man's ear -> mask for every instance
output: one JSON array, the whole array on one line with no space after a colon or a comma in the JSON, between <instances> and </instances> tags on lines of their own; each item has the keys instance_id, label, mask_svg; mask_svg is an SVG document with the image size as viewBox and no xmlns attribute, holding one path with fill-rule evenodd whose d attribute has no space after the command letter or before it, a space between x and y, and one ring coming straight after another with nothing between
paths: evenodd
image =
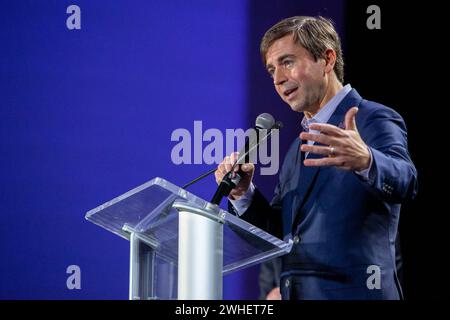
<instances>
[{"instance_id":1,"label":"man's ear","mask_svg":"<svg viewBox=\"0 0 450 320\"><path fill-rule=\"evenodd\" d=\"M325 73L329 73L332 71L333 71L336 61L336 52L332 49L327 49L325 52L324 56L325 62Z\"/></svg>"}]
</instances>

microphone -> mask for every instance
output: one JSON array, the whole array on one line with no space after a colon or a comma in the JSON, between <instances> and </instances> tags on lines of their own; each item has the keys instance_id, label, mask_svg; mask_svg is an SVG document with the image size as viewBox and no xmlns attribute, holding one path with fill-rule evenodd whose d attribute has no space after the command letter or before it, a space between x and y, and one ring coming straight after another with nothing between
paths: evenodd
<instances>
[{"instance_id":1,"label":"microphone","mask_svg":"<svg viewBox=\"0 0 450 320\"><path fill-rule=\"evenodd\" d=\"M266 140L271 134L271 129L281 129L283 126L282 122L274 120L273 116L267 113L264 113L259 115L255 121L255 128L258 137L259 130L265 129L269 132L261 139L257 138L257 142L251 145L249 139L247 139L239 157L234 164L232 169L225 175L215 194L211 203L218 205L224 196L228 196L232 189L239 183L241 176L237 173L233 179L231 178L234 168L237 164L248 156L251 151L258 147L261 142ZM161 213L161 217L169 214L173 204L178 195L172 194L168 200L168 203ZM180 188L185 189L198 181L203 179L216 171L216 168L214 168L191 181Z\"/></svg>"},{"instance_id":2,"label":"microphone","mask_svg":"<svg viewBox=\"0 0 450 320\"><path fill-rule=\"evenodd\" d=\"M255 125L257 136L256 142L251 143L251 139L247 139L244 148L240 151L238 159L236 160L231 169L223 178L210 202L213 204L219 205L223 197L228 196L231 190L235 188L242 178L242 172L236 172L233 178L234 167L235 168L237 164L248 162L248 157L251 152L257 148L262 142L266 141L271 134L273 129L281 129L283 125L281 121L276 121L271 114L263 113L256 118ZM264 130L268 132L262 137L258 134Z\"/></svg>"},{"instance_id":3,"label":"microphone","mask_svg":"<svg viewBox=\"0 0 450 320\"><path fill-rule=\"evenodd\" d=\"M261 142L265 141L271 134L271 129L281 129L283 125L281 121L276 122L272 115L268 113L262 113L256 118L255 123L256 135L257 135L256 139L256 143L250 145L250 139L246 139L245 145L239 152L239 156L235 162L232 169L237 165L235 164L244 163L248 163L249 159L248 159L251 152L257 148ZM267 130L267 134L261 140L260 135L260 130Z\"/></svg>"},{"instance_id":4,"label":"microphone","mask_svg":"<svg viewBox=\"0 0 450 320\"><path fill-rule=\"evenodd\" d=\"M280 129L284 126L281 121L276 121L271 114L267 113L262 113L256 118L255 123L255 127L257 135L261 129L271 130L272 129ZM236 161L233 167L238 163L242 162L244 159L244 163L248 162L248 157L250 153L256 148L259 143L253 146L253 147L250 151L249 147L250 141L247 139L243 148L239 153L240 155ZM198 181L203 179L216 171L216 168L214 168L182 186L181 188L185 189ZM269 137L271 133L270 130L261 142L265 140Z\"/></svg>"}]
</instances>

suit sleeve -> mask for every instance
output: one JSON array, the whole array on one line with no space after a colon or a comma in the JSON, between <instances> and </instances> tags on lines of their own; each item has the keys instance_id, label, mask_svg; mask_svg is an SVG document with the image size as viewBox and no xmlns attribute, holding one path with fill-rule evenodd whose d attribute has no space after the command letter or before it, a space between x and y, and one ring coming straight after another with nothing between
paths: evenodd
<instances>
[{"instance_id":1,"label":"suit sleeve","mask_svg":"<svg viewBox=\"0 0 450 320\"><path fill-rule=\"evenodd\" d=\"M369 174L369 178L366 184L373 193L382 200L387 202L398 203L409 199L413 199L416 195L418 186L417 179L417 171L409 155L407 144L407 133L406 126L401 116L391 109L384 107L373 112L362 122L366 124L360 130L361 136L371 150L373 158L373 163Z\"/></svg>"},{"instance_id":2,"label":"suit sleeve","mask_svg":"<svg viewBox=\"0 0 450 320\"><path fill-rule=\"evenodd\" d=\"M255 188L255 192L250 206L241 216L244 220L269 233L279 238L282 238L281 203L279 200L279 193L276 191L280 188L277 186L273 200L270 204L256 186ZM232 204L228 201L228 208L230 212L236 213Z\"/></svg>"}]
</instances>

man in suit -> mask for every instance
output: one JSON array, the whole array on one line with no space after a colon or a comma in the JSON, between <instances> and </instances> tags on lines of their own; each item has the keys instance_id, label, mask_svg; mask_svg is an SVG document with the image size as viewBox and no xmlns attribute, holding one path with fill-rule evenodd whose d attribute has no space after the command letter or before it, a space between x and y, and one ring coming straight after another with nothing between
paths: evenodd
<instances>
[{"instance_id":1,"label":"man in suit","mask_svg":"<svg viewBox=\"0 0 450 320\"><path fill-rule=\"evenodd\" d=\"M279 22L267 31L261 42L261 54L266 68L272 78L276 91L292 110L304 114L299 137L292 143L281 168L273 200L269 203L252 183L254 165L249 163L237 166L232 170L240 171L242 179L229 195L231 209L247 221L285 240L293 240L293 246L290 253L282 257L280 289L283 299L400 299L402 294L395 266L395 245L401 202L414 197L417 191L417 173L408 153L406 125L400 115L386 106L363 99L349 84L344 86L342 50L339 37L330 21L321 17L292 17ZM220 164L215 173L217 183L230 170L237 157L235 152Z\"/></svg>"}]
</instances>

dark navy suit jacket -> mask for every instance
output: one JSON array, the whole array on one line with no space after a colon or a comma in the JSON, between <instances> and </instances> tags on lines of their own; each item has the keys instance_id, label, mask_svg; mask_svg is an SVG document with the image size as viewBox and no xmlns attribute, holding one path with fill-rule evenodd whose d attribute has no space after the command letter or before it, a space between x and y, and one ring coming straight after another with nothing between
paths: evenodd
<instances>
[{"instance_id":1,"label":"dark navy suit jacket","mask_svg":"<svg viewBox=\"0 0 450 320\"><path fill-rule=\"evenodd\" d=\"M305 154L299 150L302 142L299 138L293 142L283 162L273 200L270 205L257 188L251 206L242 216L246 220L284 240L295 239L291 252L282 258L281 288L283 299L399 299L402 295L395 267L395 245L401 202L414 197L417 191L417 173L407 149L407 133L404 121L394 110L380 104L362 99L353 88L338 106L328 123L342 127L346 112L355 105L359 108L356 118L357 128L363 140L371 149L373 160L368 182L354 172L331 167L304 167L303 162ZM321 157L310 153L307 158Z\"/></svg>"}]
</instances>

